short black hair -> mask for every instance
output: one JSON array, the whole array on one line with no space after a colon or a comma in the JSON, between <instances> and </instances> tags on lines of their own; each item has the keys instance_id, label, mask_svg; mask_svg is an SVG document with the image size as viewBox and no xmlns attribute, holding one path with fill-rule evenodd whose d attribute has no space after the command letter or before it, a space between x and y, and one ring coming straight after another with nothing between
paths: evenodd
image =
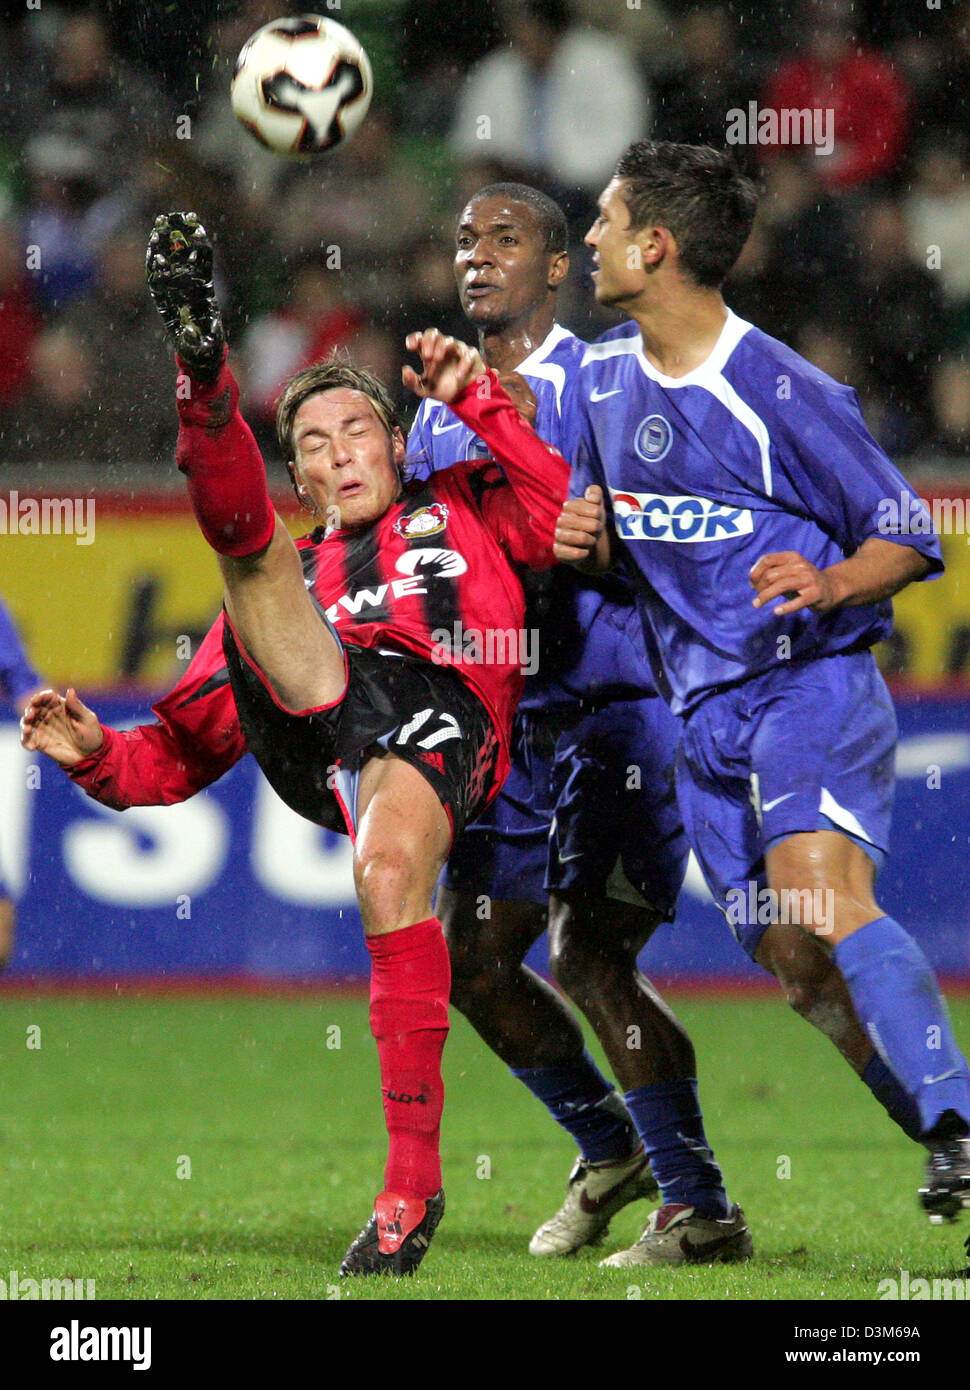
<instances>
[{"instance_id":1,"label":"short black hair","mask_svg":"<svg viewBox=\"0 0 970 1390\"><path fill-rule=\"evenodd\" d=\"M676 238L683 270L701 287L719 287L735 263L749 235L757 208L758 192L753 182L742 173L729 153L712 147L642 140L631 145L616 163L614 175L628 184L622 194L629 210L631 230L640 230L652 222L667 227Z\"/></svg>"},{"instance_id":2,"label":"short black hair","mask_svg":"<svg viewBox=\"0 0 970 1390\"><path fill-rule=\"evenodd\" d=\"M566 252L568 243L568 229L565 215L559 204L540 190L529 185L515 182L497 182L479 189L468 198L466 206L488 197L502 197L526 204L533 212L547 252L556 254Z\"/></svg>"}]
</instances>

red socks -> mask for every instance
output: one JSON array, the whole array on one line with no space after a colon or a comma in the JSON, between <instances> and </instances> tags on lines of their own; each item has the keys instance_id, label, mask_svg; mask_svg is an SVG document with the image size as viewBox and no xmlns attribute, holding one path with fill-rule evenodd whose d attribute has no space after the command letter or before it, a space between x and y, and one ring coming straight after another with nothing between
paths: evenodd
<instances>
[{"instance_id":1,"label":"red socks","mask_svg":"<svg viewBox=\"0 0 970 1390\"><path fill-rule=\"evenodd\" d=\"M238 411L239 389L225 361L218 377L212 384L202 384L187 376L181 363L176 395L180 425L176 456L178 467L187 475L191 504L206 540L218 553L238 558L259 551L269 543L275 530L275 513L268 495L264 464L252 433Z\"/></svg>"},{"instance_id":2,"label":"red socks","mask_svg":"<svg viewBox=\"0 0 970 1390\"><path fill-rule=\"evenodd\" d=\"M427 1200L442 1188L439 1143L444 1091L439 1067L448 1028L447 1010L451 981L450 960L438 918L432 918L398 931L365 938L372 962L370 1002L371 1031L378 1045L389 1150L385 1174L386 1191Z\"/></svg>"}]
</instances>

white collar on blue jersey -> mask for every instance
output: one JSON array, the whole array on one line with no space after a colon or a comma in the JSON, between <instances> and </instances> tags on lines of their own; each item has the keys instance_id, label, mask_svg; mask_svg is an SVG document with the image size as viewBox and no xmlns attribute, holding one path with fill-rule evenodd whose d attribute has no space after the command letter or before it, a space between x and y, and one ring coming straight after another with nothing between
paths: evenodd
<instances>
[{"instance_id":1,"label":"white collar on blue jersey","mask_svg":"<svg viewBox=\"0 0 970 1390\"><path fill-rule=\"evenodd\" d=\"M519 373L534 372L534 367L543 363L547 355L563 340L574 336L559 324L554 322L550 331L541 344L537 347L513 369Z\"/></svg>"},{"instance_id":2,"label":"white collar on blue jersey","mask_svg":"<svg viewBox=\"0 0 970 1390\"><path fill-rule=\"evenodd\" d=\"M644 374L663 389L670 390L691 386L701 387L716 397L752 434L758 446L765 492L769 497L774 493L770 453L771 445L770 434L763 420L723 375L723 369L738 343L753 325L727 310L727 318L714 348L704 362L682 377L672 378L658 371L644 355L640 331L591 345L584 355L582 364L615 356L628 355L635 358Z\"/></svg>"},{"instance_id":3,"label":"white collar on blue jersey","mask_svg":"<svg viewBox=\"0 0 970 1390\"><path fill-rule=\"evenodd\" d=\"M638 330L628 336L618 337L590 345L583 357L583 365L592 360L628 354L636 358L645 375L665 388L671 389L692 385L709 385L712 378L720 375L726 363L740 340L752 325L727 308L727 317L717 341L707 359L687 374L679 377L670 377L659 371L648 359L643 351L642 338Z\"/></svg>"},{"instance_id":4,"label":"white collar on blue jersey","mask_svg":"<svg viewBox=\"0 0 970 1390\"><path fill-rule=\"evenodd\" d=\"M566 383L566 372L560 364L548 362L547 357L561 342L575 336L555 322L543 342L513 369L518 373L530 375L534 377L550 381L554 388L556 395L557 408L561 413L562 403L562 396Z\"/></svg>"},{"instance_id":5,"label":"white collar on blue jersey","mask_svg":"<svg viewBox=\"0 0 970 1390\"><path fill-rule=\"evenodd\" d=\"M550 381L556 391L557 407L561 411L562 396L566 382L566 373L562 366L544 360L561 342L576 336L555 322L542 343L523 359L513 370L518 373L524 373ZM437 406L439 417L450 412L448 406L432 398L426 398L419 408L426 420Z\"/></svg>"}]
</instances>

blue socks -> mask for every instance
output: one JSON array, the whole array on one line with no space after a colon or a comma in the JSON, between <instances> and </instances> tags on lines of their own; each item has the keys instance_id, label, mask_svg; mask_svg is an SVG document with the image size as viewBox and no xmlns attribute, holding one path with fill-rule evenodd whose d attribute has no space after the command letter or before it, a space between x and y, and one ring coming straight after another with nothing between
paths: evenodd
<instances>
[{"instance_id":1,"label":"blue socks","mask_svg":"<svg viewBox=\"0 0 970 1390\"><path fill-rule=\"evenodd\" d=\"M575 1140L585 1161L595 1163L626 1158L642 1141L665 1203L672 1202L695 1207L702 1216L718 1218L726 1216L729 1206L718 1167L706 1139L695 1079L647 1085L624 1094L626 1108L585 1051L581 1060L571 1066L510 1070L546 1107L552 1116Z\"/></svg>"},{"instance_id":2,"label":"blue socks","mask_svg":"<svg viewBox=\"0 0 970 1390\"><path fill-rule=\"evenodd\" d=\"M628 1157L637 1146L637 1135L613 1088L601 1074L589 1054L585 1050L580 1060L568 1066L521 1069L509 1069L546 1107L554 1119L573 1137L585 1161L595 1163Z\"/></svg>"},{"instance_id":3,"label":"blue socks","mask_svg":"<svg viewBox=\"0 0 970 1390\"><path fill-rule=\"evenodd\" d=\"M869 1089L888 1115L908 1137L916 1141L920 1140L922 1129L919 1109L884 1062L878 1051L874 1051L870 1060L860 1075L860 1079Z\"/></svg>"},{"instance_id":4,"label":"blue socks","mask_svg":"<svg viewBox=\"0 0 970 1390\"><path fill-rule=\"evenodd\" d=\"M715 1219L726 1217L729 1207L721 1173L706 1139L695 1079L645 1085L625 1094L624 1099L646 1149L652 1171L661 1189L664 1204L677 1203L695 1207L700 1215Z\"/></svg>"},{"instance_id":5,"label":"blue socks","mask_svg":"<svg viewBox=\"0 0 970 1390\"><path fill-rule=\"evenodd\" d=\"M970 1073L955 1041L943 1001L931 969L918 945L893 918L883 917L867 924L834 947L833 955L846 980L858 1017L880 1056L918 1108L920 1134L925 1137L947 1109L954 1111L965 1121L970 1121Z\"/></svg>"}]
</instances>

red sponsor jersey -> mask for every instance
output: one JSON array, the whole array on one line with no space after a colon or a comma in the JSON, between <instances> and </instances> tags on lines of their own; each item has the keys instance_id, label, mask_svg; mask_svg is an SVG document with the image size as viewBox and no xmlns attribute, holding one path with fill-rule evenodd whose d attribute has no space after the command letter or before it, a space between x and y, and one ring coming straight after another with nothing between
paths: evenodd
<instances>
[{"instance_id":1,"label":"red sponsor jersey","mask_svg":"<svg viewBox=\"0 0 970 1390\"><path fill-rule=\"evenodd\" d=\"M569 467L558 451L538 443L490 371L487 386L473 385L450 406L477 434L487 427L496 459L464 461L408 488L379 520L363 530L316 532L298 542L306 585L345 643L410 654L450 666L486 707L501 747L495 787L507 776L510 725L522 687L527 636L523 631L525 605L516 567L546 568L553 563L553 530L568 488ZM153 707L158 723L123 732L106 729L104 747L69 773L93 797L115 807L182 801L223 774L246 750L224 664L221 615L177 687Z\"/></svg>"}]
</instances>

